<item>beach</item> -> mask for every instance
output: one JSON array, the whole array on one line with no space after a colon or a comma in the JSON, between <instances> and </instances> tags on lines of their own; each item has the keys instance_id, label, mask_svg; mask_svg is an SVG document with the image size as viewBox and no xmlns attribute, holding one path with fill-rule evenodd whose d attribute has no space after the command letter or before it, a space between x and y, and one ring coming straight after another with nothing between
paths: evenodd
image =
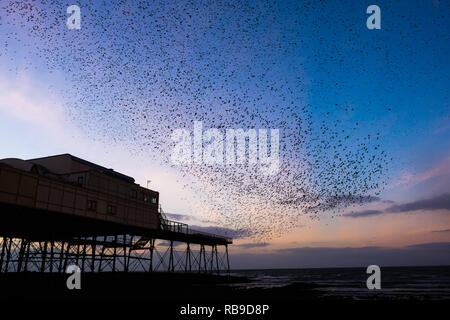
<instances>
[{"instance_id":1,"label":"beach","mask_svg":"<svg viewBox=\"0 0 450 320\"><path fill-rule=\"evenodd\" d=\"M154 273L124 272L85 273L81 275L81 290L70 290L65 286L69 274L47 273L8 273L0 275L0 284L2 288L2 298L18 294L24 298L39 299L101 300L105 299L166 301L187 302L209 302L214 303L247 301L264 302L312 300L329 301L377 301L382 300L411 301L444 301L450 299L450 266L441 267L387 267L382 269L382 290L368 290L365 284L366 275L363 268L301 269L243 270L236 270L223 275L191 273Z\"/></svg>"}]
</instances>

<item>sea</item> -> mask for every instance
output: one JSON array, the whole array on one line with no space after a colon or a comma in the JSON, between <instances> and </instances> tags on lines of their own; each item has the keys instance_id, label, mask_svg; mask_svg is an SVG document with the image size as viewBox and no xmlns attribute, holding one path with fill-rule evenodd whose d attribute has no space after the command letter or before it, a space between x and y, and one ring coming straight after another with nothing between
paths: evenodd
<instances>
[{"instance_id":1,"label":"sea","mask_svg":"<svg viewBox=\"0 0 450 320\"><path fill-rule=\"evenodd\" d=\"M232 275L246 277L251 281L240 285L250 288L268 288L279 287L297 283L317 285L317 290L325 297L339 297L365 300L374 298L408 300L406 299L423 300L445 300L450 299L450 266L403 267L381 267L381 289L369 290L366 284L367 278L371 275L366 273L366 268L322 268L300 269L278 269L256 270L233 270Z\"/></svg>"}]
</instances>

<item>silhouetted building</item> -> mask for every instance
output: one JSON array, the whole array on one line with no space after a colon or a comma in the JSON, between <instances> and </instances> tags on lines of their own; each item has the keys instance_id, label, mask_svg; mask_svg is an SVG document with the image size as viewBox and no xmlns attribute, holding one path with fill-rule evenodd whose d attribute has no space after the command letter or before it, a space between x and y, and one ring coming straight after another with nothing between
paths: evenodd
<instances>
[{"instance_id":1,"label":"silhouetted building","mask_svg":"<svg viewBox=\"0 0 450 320\"><path fill-rule=\"evenodd\" d=\"M134 178L68 154L25 160L10 158L0 160L0 272L19 272L32 270L44 272L63 272L68 263L81 264L82 271L127 271L131 269L141 271L190 271L209 272L229 269L228 254L228 244L232 243L232 239L189 229L187 224L168 220L164 214L159 203L159 193L136 184ZM175 254L174 242L184 243L186 248L182 255ZM158 242L163 245L165 253L160 256L158 252ZM218 252L218 246L222 246L226 249L221 259ZM155 253L159 256L156 266L153 262ZM194 253L194 246L198 246L198 254ZM206 250L206 246L211 246L211 250Z\"/></svg>"},{"instance_id":2,"label":"silhouetted building","mask_svg":"<svg viewBox=\"0 0 450 320\"><path fill-rule=\"evenodd\" d=\"M52 156L28 160L14 159L14 158L0 160L0 201L16 205L29 207L67 214L89 217L90 218L155 229L159 229L158 209L159 193L142 187L135 183L133 178L68 154Z\"/></svg>"}]
</instances>

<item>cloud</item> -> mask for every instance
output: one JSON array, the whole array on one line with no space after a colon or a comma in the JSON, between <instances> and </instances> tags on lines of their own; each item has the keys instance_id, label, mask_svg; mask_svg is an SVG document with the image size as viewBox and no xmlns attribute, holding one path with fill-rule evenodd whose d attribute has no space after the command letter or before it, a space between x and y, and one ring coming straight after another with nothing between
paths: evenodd
<instances>
[{"instance_id":1,"label":"cloud","mask_svg":"<svg viewBox=\"0 0 450 320\"><path fill-rule=\"evenodd\" d=\"M170 241L162 241L157 245L160 246L170 246ZM183 245L186 243L180 242L178 242L174 241L173 244L174 247L181 246L179 245Z\"/></svg>"},{"instance_id":2,"label":"cloud","mask_svg":"<svg viewBox=\"0 0 450 320\"><path fill-rule=\"evenodd\" d=\"M384 210L370 210L358 211L344 214L343 216L347 217L356 218L366 217L384 214L389 214L409 212L413 211L422 210L430 211L441 210L450 210L450 193L446 193L429 199L415 201L403 204L393 205L389 207Z\"/></svg>"},{"instance_id":3,"label":"cloud","mask_svg":"<svg viewBox=\"0 0 450 320\"><path fill-rule=\"evenodd\" d=\"M337 196L332 196L327 198L331 201L335 201L347 203L347 202L356 203L367 203L376 202L382 200L378 197L369 195L339 195Z\"/></svg>"},{"instance_id":4,"label":"cloud","mask_svg":"<svg viewBox=\"0 0 450 320\"><path fill-rule=\"evenodd\" d=\"M189 228L190 230L194 230L202 232L211 233L216 235L234 238L243 238L249 236L250 234L249 230L245 229L242 229L236 230L223 227L209 226L202 226L190 225Z\"/></svg>"},{"instance_id":5,"label":"cloud","mask_svg":"<svg viewBox=\"0 0 450 320\"><path fill-rule=\"evenodd\" d=\"M430 232L437 233L450 232L450 229L445 229L443 230L434 230Z\"/></svg>"},{"instance_id":6,"label":"cloud","mask_svg":"<svg viewBox=\"0 0 450 320\"><path fill-rule=\"evenodd\" d=\"M248 243L238 244L235 246L248 249L250 248L265 247L269 245L270 244L265 242L263 243Z\"/></svg>"},{"instance_id":7,"label":"cloud","mask_svg":"<svg viewBox=\"0 0 450 320\"><path fill-rule=\"evenodd\" d=\"M62 135L69 138L75 130L74 126L68 128L70 124L66 116L63 101L40 82L32 80L27 74L22 74L17 81L11 81L11 78L0 77L0 111L6 115L30 125L36 126L41 130L48 132L57 137Z\"/></svg>"},{"instance_id":8,"label":"cloud","mask_svg":"<svg viewBox=\"0 0 450 320\"><path fill-rule=\"evenodd\" d=\"M247 253L231 254L230 258L232 269L297 268L336 267L360 267L364 268L371 264L375 264L381 266L403 266L450 265L450 242L443 243L429 243L419 244L398 248L387 248L374 246L357 248L351 247L340 247L336 248L326 247L310 247L279 249L269 253ZM361 274L362 279L365 275L364 269Z\"/></svg>"},{"instance_id":9,"label":"cloud","mask_svg":"<svg viewBox=\"0 0 450 320\"><path fill-rule=\"evenodd\" d=\"M433 243L426 243L410 245L405 248L408 248L417 249L444 250L450 250L450 243L448 242L437 242Z\"/></svg>"},{"instance_id":10,"label":"cloud","mask_svg":"<svg viewBox=\"0 0 450 320\"><path fill-rule=\"evenodd\" d=\"M395 205L390 207L385 210L386 213L397 213L413 211L420 210L450 210L450 193L446 193L436 197L424 200L421 200L399 205Z\"/></svg>"},{"instance_id":11,"label":"cloud","mask_svg":"<svg viewBox=\"0 0 450 320\"><path fill-rule=\"evenodd\" d=\"M193 218L191 216L182 214L164 213L167 217L168 218L172 220L172 219L178 221L189 221Z\"/></svg>"},{"instance_id":12,"label":"cloud","mask_svg":"<svg viewBox=\"0 0 450 320\"><path fill-rule=\"evenodd\" d=\"M355 218L371 216L383 214L385 212L378 210L365 210L363 211L352 212L350 213L344 214L344 216L349 217Z\"/></svg>"},{"instance_id":13,"label":"cloud","mask_svg":"<svg viewBox=\"0 0 450 320\"><path fill-rule=\"evenodd\" d=\"M166 212L165 214L169 220L180 221L186 222L189 221L192 223L197 223L210 224L214 224L214 221L202 219L196 216L192 215L180 214L172 213L168 213Z\"/></svg>"},{"instance_id":14,"label":"cloud","mask_svg":"<svg viewBox=\"0 0 450 320\"><path fill-rule=\"evenodd\" d=\"M450 156L448 156L427 171L419 173L404 172L402 176L399 181L387 187L387 189L391 189L403 185L408 185L413 186L436 177L440 177L445 176L450 174Z\"/></svg>"}]
</instances>

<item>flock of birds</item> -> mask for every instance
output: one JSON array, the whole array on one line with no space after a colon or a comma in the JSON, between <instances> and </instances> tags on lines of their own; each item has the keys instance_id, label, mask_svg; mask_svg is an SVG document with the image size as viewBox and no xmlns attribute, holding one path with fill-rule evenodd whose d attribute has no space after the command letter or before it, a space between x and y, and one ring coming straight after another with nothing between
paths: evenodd
<instances>
[{"instance_id":1,"label":"flock of birds","mask_svg":"<svg viewBox=\"0 0 450 320\"><path fill-rule=\"evenodd\" d=\"M225 4L214 1L127 1L109 2L83 1L81 5L81 30L67 30L65 22L68 16L59 0L36 1L8 1L2 3L0 24L11 31L3 35L2 51L13 50L29 51L35 57L28 62L32 68L35 61L43 61L48 71L62 73L70 85L64 91L67 113L94 140L123 145L130 154L144 155L151 161L170 166L178 172L179 182L197 195L195 213L228 229L243 230L254 239L265 241L300 227L309 219L319 219L324 213L333 217L349 206L376 200L383 187L390 157L382 148L382 134L371 131L370 123L361 124L352 119L356 106L320 106L307 103L311 87L320 86L303 74L301 57L302 44L284 36L287 31L279 22L276 10L269 3L249 5L240 0ZM192 129L194 121L202 121L204 128L233 129L263 128L280 130L280 172L272 177L262 174L258 165L170 165L170 157L173 146L170 137L173 130L180 128Z\"/></svg>"}]
</instances>

